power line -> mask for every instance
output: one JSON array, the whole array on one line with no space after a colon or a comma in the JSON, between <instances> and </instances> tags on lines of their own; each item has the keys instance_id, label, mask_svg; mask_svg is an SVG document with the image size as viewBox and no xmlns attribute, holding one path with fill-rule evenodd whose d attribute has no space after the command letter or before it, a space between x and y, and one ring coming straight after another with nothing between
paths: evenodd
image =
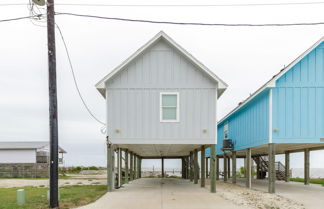
<instances>
[{"instance_id":1,"label":"power line","mask_svg":"<svg viewBox=\"0 0 324 209\"><path fill-rule=\"evenodd\" d=\"M56 12L56 15L65 15L81 17L90 18L101 19L118 21L133 22L145 23L158 24L182 25L201 26L215 26L236 27L273 27L294 26L307 26L324 25L324 22L313 22L287 23L276 23L256 24L244 23L240 24L222 23L213 23L191 22L182 22L166 21L162 21L143 19L132 19L128 18L110 17L83 14L71 13L64 13Z\"/></svg>"},{"instance_id":2,"label":"power line","mask_svg":"<svg viewBox=\"0 0 324 209\"><path fill-rule=\"evenodd\" d=\"M75 74L74 70L70 56L63 34L59 26L56 24L58 30L61 38L63 42L64 47L66 52L70 67L72 75L76 89L81 100L85 108L93 119L100 123L100 124L105 125L105 123L100 120L93 114L83 98L78 85Z\"/></svg>"},{"instance_id":3,"label":"power line","mask_svg":"<svg viewBox=\"0 0 324 209\"><path fill-rule=\"evenodd\" d=\"M85 6L90 7L88 6L97 7L239 7L260 6L281 6L302 5L313 5L324 4L324 2L280 2L278 3L258 3L236 4L107 4L85 3L57 3L54 5L59 6ZM18 6L25 5L27 4L21 3L2 3L4 4L0 4L0 6Z\"/></svg>"},{"instance_id":4,"label":"power line","mask_svg":"<svg viewBox=\"0 0 324 209\"><path fill-rule=\"evenodd\" d=\"M36 16L27 16L14 18L4 19L0 19L0 22L7 22L20 20L34 18L38 17L39 18L42 16L40 15Z\"/></svg>"}]
</instances>

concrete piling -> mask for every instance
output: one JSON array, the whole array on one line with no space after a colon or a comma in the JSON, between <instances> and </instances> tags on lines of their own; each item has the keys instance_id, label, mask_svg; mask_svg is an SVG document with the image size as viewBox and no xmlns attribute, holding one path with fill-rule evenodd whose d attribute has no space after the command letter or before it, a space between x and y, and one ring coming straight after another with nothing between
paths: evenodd
<instances>
[{"instance_id":1,"label":"concrete piling","mask_svg":"<svg viewBox=\"0 0 324 209\"><path fill-rule=\"evenodd\" d=\"M108 143L107 146L107 188L108 186L107 191L112 193L114 185L113 182L114 182L113 179L113 160L114 150L112 144Z\"/></svg>"},{"instance_id":2,"label":"concrete piling","mask_svg":"<svg viewBox=\"0 0 324 209\"><path fill-rule=\"evenodd\" d=\"M227 161L228 165L227 166L228 172L227 170L228 178L229 180L231 177L231 160L230 156L228 156Z\"/></svg>"},{"instance_id":3,"label":"concrete piling","mask_svg":"<svg viewBox=\"0 0 324 209\"><path fill-rule=\"evenodd\" d=\"M129 179L129 171L128 160L128 156L129 154L127 148L125 151L125 183L128 183Z\"/></svg>"},{"instance_id":4,"label":"concrete piling","mask_svg":"<svg viewBox=\"0 0 324 209\"><path fill-rule=\"evenodd\" d=\"M201 177L200 184L201 182L201 187L205 187L205 170L206 166L205 162L206 164L205 150L205 146L202 146L201 149Z\"/></svg>"},{"instance_id":5,"label":"concrete piling","mask_svg":"<svg viewBox=\"0 0 324 209\"><path fill-rule=\"evenodd\" d=\"M223 159L223 176L224 176L223 180L226 182L228 179L228 173L227 175L228 170L227 165L228 167L227 158L227 157L225 153L224 152Z\"/></svg>"},{"instance_id":6,"label":"concrete piling","mask_svg":"<svg viewBox=\"0 0 324 209\"><path fill-rule=\"evenodd\" d=\"M236 151L233 151L232 154L232 183L235 184L236 184L236 162L237 164L236 159L237 161L236 156Z\"/></svg>"},{"instance_id":7,"label":"concrete piling","mask_svg":"<svg viewBox=\"0 0 324 209\"><path fill-rule=\"evenodd\" d=\"M309 149L305 149L304 154L304 183L305 185L309 185L310 177L310 151Z\"/></svg>"},{"instance_id":8,"label":"concrete piling","mask_svg":"<svg viewBox=\"0 0 324 209\"><path fill-rule=\"evenodd\" d=\"M164 166L164 159L162 156L161 161L161 168L162 166L161 175L163 179L165 177L164 173L165 175Z\"/></svg>"},{"instance_id":9,"label":"concrete piling","mask_svg":"<svg viewBox=\"0 0 324 209\"><path fill-rule=\"evenodd\" d=\"M216 193L216 168L218 164L218 163L216 164L217 160L216 162L216 145L211 145L210 152L210 189L211 193Z\"/></svg>"},{"instance_id":10,"label":"concrete piling","mask_svg":"<svg viewBox=\"0 0 324 209\"><path fill-rule=\"evenodd\" d=\"M129 168L130 172L130 181L133 181L134 179L134 155L131 151L130 154L130 170Z\"/></svg>"},{"instance_id":11,"label":"concrete piling","mask_svg":"<svg viewBox=\"0 0 324 209\"><path fill-rule=\"evenodd\" d=\"M290 181L290 154L287 150L285 153L285 181L288 182Z\"/></svg>"},{"instance_id":12,"label":"concrete piling","mask_svg":"<svg viewBox=\"0 0 324 209\"><path fill-rule=\"evenodd\" d=\"M269 164L268 167L268 192L271 193L275 193L275 180L276 176L275 165L275 144L271 143L268 146L269 159L268 164Z\"/></svg>"},{"instance_id":13,"label":"concrete piling","mask_svg":"<svg viewBox=\"0 0 324 209\"><path fill-rule=\"evenodd\" d=\"M193 152L190 152L189 161L189 171L190 181L193 181L194 177L193 172L194 174L193 169Z\"/></svg>"},{"instance_id":14,"label":"concrete piling","mask_svg":"<svg viewBox=\"0 0 324 209\"><path fill-rule=\"evenodd\" d=\"M247 188L251 188L252 172L252 165L251 150L249 147L246 151L246 186Z\"/></svg>"}]
</instances>

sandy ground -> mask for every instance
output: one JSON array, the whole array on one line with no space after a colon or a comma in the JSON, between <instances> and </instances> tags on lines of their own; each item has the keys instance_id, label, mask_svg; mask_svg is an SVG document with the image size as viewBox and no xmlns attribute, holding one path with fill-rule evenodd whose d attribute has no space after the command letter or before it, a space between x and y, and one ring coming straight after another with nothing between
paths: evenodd
<instances>
[{"instance_id":1,"label":"sandy ground","mask_svg":"<svg viewBox=\"0 0 324 209\"><path fill-rule=\"evenodd\" d=\"M303 183L293 182L276 181L276 194L280 196L288 198L296 202L300 203L304 205L306 209L324 209L324 187L320 185L313 184L305 186ZM257 190L266 192L268 189L267 180L258 180L254 179L252 182L252 188ZM238 179L238 184L243 185L245 185L244 179Z\"/></svg>"},{"instance_id":2,"label":"sandy ground","mask_svg":"<svg viewBox=\"0 0 324 209\"><path fill-rule=\"evenodd\" d=\"M191 181L180 179L174 179L146 178L142 178L125 185L124 188L119 189L105 195L97 201L91 204L78 208L81 209L103 209L101 208L110 209L217 209L215 208L224 209L247 209L250 207L236 205L231 202L214 193L210 193L206 188L202 188L198 185L194 185Z\"/></svg>"}]
</instances>

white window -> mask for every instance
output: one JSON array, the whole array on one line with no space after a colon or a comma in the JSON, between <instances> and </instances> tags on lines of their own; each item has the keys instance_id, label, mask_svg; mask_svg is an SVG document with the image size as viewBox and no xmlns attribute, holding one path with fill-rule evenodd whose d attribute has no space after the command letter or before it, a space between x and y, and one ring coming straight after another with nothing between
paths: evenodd
<instances>
[{"instance_id":1,"label":"white window","mask_svg":"<svg viewBox=\"0 0 324 209\"><path fill-rule=\"evenodd\" d=\"M179 122L179 93L177 92L161 92L160 95L160 122Z\"/></svg>"},{"instance_id":2,"label":"white window","mask_svg":"<svg viewBox=\"0 0 324 209\"><path fill-rule=\"evenodd\" d=\"M228 139L228 122L225 122L224 127L224 139Z\"/></svg>"}]
</instances>

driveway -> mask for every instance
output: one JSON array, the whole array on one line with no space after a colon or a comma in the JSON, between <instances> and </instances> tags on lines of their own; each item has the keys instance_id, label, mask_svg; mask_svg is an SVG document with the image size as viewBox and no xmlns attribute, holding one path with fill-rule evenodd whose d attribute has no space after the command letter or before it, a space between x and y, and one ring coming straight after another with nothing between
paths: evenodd
<instances>
[{"instance_id":1,"label":"driveway","mask_svg":"<svg viewBox=\"0 0 324 209\"><path fill-rule=\"evenodd\" d=\"M110 209L213 209L217 208L226 209L246 209L249 207L236 205L229 200L223 198L216 194L212 194L206 189L194 184L188 180L178 179L142 178L125 185L123 188L114 191L114 192L105 194L104 196L97 201L89 205L78 208L81 209L103 209L101 208Z\"/></svg>"}]
</instances>

